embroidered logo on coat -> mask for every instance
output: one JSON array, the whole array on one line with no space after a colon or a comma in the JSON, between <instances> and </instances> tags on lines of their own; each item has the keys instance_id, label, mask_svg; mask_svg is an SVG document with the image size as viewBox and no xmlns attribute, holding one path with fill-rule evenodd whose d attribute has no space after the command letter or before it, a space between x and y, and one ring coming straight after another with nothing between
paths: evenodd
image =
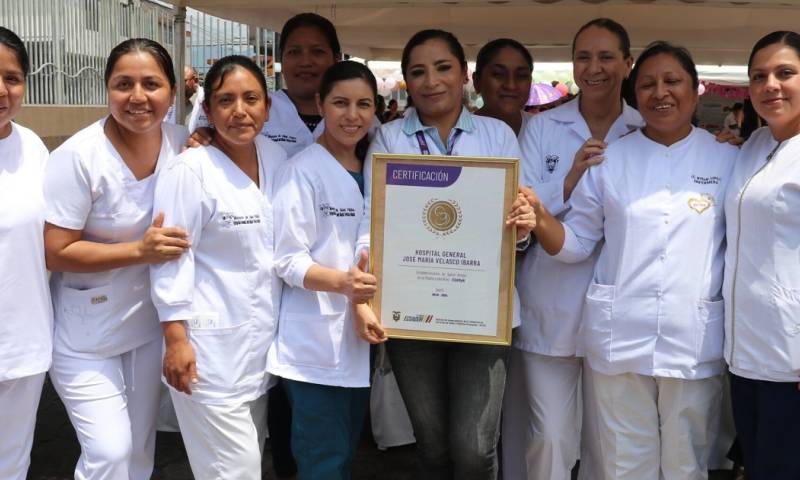
<instances>
[{"instance_id":1,"label":"embroidered logo on coat","mask_svg":"<svg viewBox=\"0 0 800 480\"><path fill-rule=\"evenodd\" d=\"M547 155L546 158L546 167L548 172L552 174L554 172L557 165L559 161L559 156L557 155Z\"/></svg>"},{"instance_id":2,"label":"embroidered logo on coat","mask_svg":"<svg viewBox=\"0 0 800 480\"><path fill-rule=\"evenodd\" d=\"M713 196L709 194L702 194L698 197L690 197L687 202L690 209L694 211L699 214L703 213L707 210L715 205L715 200Z\"/></svg>"},{"instance_id":3,"label":"embroidered logo on coat","mask_svg":"<svg viewBox=\"0 0 800 480\"><path fill-rule=\"evenodd\" d=\"M355 209L350 207L343 207L341 208L335 207L327 203L321 203L319 207L321 214L324 217L334 216L339 217L355 217L356 213Z\"/></svg>"},{"instance_id":4,"label":"embroidered logo on coat","mask_svg":"<svg viewBox=\"0 0 800 480\"><path fill-rule=\"evenodd\" d=\"M245 225L260 224L261 222L260 214L248 215L236 215L232 213L225 212L220 214L220 221L225 228L230 228Z\"/></svg>"}]
</instances>

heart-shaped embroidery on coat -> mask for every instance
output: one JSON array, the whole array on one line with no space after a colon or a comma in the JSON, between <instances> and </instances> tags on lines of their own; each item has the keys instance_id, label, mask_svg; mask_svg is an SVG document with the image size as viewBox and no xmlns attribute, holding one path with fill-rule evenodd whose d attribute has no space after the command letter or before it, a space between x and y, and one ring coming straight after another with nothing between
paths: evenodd
<instances>
[{"instance_id":1,"label":"heart-shaped embroidery on coat","mask_svg":"<svg viewBox=\"0 0 800 480\"><path fill-rule=\"evenodd\" d=\"M714 197L708 194L703 194L699 197L693 197L689 198L688 203L689 208L693 210L699 214L701 214L713 206L714 206Z\"/></svg>"}]
</instances>

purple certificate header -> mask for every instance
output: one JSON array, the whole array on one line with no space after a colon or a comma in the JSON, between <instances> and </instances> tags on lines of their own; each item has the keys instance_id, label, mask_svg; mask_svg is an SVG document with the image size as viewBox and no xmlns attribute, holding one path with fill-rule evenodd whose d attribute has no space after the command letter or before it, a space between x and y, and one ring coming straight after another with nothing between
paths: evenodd
<instances>
[{"instance_id":1,"label":"purple certificate header","mask_svg":"<svg viewBox=\"0 0 800 480\"><path fill-rule=\"evenodd\" d=\"M461 171L461 167L454 166L421 165L411 164L388 163L386 173L386 185L416 186L442 188L452 185L459 178Z\"/></svg>"}]
</instances>

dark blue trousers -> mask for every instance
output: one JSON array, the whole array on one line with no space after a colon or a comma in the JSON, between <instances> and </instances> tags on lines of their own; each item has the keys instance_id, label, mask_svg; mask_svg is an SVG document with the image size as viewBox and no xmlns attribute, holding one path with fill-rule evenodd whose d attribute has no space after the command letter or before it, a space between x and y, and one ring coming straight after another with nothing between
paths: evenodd
<instances>
[{"instance_id":1,"label":"dark blue trousers","mask_svg":"<svg viewBox=\"0 0 800 480\"><path fill-rule=\"evenodd\" d=\"M298 469L298 480L350 480L353 459L360 439L363 424L369 405L369 388L349 388L321 385L283 379L292 409L291 445Z\"/></svg>"},{"instance_id":2,"label":"dark blue trousers","mask_svg":"<svg viewBox=\"0 0 800 480\"><path fill-rule=\"evenodd\" d=\"M739 442L743 453L745 473L747 480L800 480L800 456L798 449L800 438L800 392L798 382L784 383L748 379L731 374L731 390L734 419Z\"/></svg>"}]
</instances>

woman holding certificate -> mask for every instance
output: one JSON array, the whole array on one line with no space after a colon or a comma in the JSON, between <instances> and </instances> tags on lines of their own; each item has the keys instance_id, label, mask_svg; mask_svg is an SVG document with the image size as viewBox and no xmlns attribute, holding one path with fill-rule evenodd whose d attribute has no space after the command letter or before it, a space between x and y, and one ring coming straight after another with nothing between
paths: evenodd
<instances>
[{"instance_id":1,"label":"woman holding certificate","mask_svg":"<svg viewBox=\"0 0 800 480\"><path fill-rule=\"evenodd\" d=\"M332 479L348 480L369 402L369 344L385 342L385 334L366 303L375 292L376 277L366 272L366 253L354 264L354 248L363 205L362 159L358 157L356 148L374 121L377 92L376 80L367 67L357 62L345 61L330 67L324 74L318 98L319 110L325 121L325 128L318 140L293 157L281 173L275 207L275 271L285 281L277 337L269 351L267 367L270 372L283 378L292 409L292 449L298 465L298 476L301 480Z\"/></svg>"},{"instance_id":2,"label":"woman holding certificate","mask_svg":"<svg viewBox=\"0 0 800 480\"><path fill-rule=\"evenodd\" d=\"M721 402L722 382L723 306L721 296L725 238L723 201L736 153L735 147L717 143L712 135L690 124L698 102L698 76L688 51L664 42L655 42L641 54L631 75L636 101L646 125L606 147L603 162L588 169L570 197L571 208L562 223L550 214L541 202L535 202L537 221L534 233L546 252L565 264L584 261L604 241L583 306L581 346L587 360L585 389L595 398L603 468L594 474L606 479L706 478L716 410Z\"/></svg>"},{"instance_id":3,"label":"woman holding certificate","mask_svg":"<svg viewBox=\"0 0 800 480\"><path fill-rule=\"evenodd\" d=\"M577 342L583 299L592 276L597 251L580 262L565 264L548 256L539 243L529 249L517 264L517 283L521 304L521 326L515 332L510 356L508 385L504 404L503 439L514 439L503 443L503 471L515 478L535 477L545 480L560 480L568 477L578 458L582 437L584 441L580 452L582 479L599 459L594 422L592 393L585 389L582 399L580 385L583 365ZM533 187L547 210L563 219L571 193L588 168L602 161L605 147L642 124L641 116L621 98L623 86L631 71L630 39L625 29L612 19L599 18L586 23L577 32L573 41L573 76L581 91L577 98L557 108L535 115L519 135L523 158L523 184ZM581 419L581 401L585 414Z\"/></svg>"},{"instance_id":4,"label":"woman holding certificate","mask_svg":"<svg viewBox=\"0 0 800 480\"><path fill-rule=\"evenodd\" d=\"M456 478L465 480L495 478L497 471L496 449L502 400L505 383L508 347L443 342L395 339L387 342L387 350L412 423L427 478L446 479ZM365 169L365 215L360 228L359 249L369 245L369 230L371 156L375 153L390 153L504 157L520 157L516 136L509 126L497 119L472 115L462 104L462 91L467 79L467 66L462 46L452 34L439 30L424 30L414 35L405 46L401 63L409 94L416 108L402 118L383 125L368 151ZM517 225L518 238L526 239L532 226L530 208L524 199L518 198L507 223Z\"/></svg>"}]
</instances>

